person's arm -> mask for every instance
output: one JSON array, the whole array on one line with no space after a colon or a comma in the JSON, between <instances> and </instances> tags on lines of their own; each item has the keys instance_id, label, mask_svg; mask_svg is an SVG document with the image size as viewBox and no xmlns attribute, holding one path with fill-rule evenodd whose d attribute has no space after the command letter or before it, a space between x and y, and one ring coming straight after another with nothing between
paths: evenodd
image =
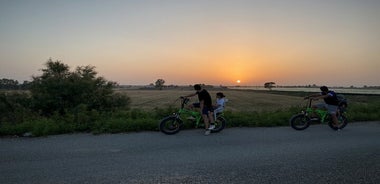
<instances>
[{"instance_id":1,"label":"person's arm","mask_svg":"<svg viewBox=\"0 0 380 184\"><path fill-rule=\"evenodd\" d=\"M193 94L186 95L184 96L180 96L182 97L189 98L187 97L192 97L196 95L197 95L197 93L193 93Z\"/></svg>"},{"instance_id":2,"label":"person's arm","mask_svg":"<svg viewBox=\"0 0 380 184\"><path fill-rule=\"evenodd\" d=\"M315 99L319 99L320 96L325 96L320 93L315 93L317 94L313 94L305 97L304 99L308 99L311 98Z\"/></svg>"},{"instance_id":3,"label":"person's arm","mask_svg":"<svg viewBox=\"0 0 380 184\"><path fill-rule=\"evenodd\" d=\"M315 100L319 99L323 99L329 97L329 95L327 94L325 95L321 95L313 97L311 97Z\"/></svg>"}]
</instances>

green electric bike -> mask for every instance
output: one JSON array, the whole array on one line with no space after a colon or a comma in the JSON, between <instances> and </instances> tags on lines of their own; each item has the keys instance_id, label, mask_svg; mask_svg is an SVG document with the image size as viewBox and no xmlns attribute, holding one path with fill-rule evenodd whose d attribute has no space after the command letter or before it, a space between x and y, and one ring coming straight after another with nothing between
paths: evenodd
<instances>
[{"instance_id":1,"label":"green electric bike","mask_svg":"<svg viewBox=\"0 0 380 184\"><path fill-rule=\"evenodd\" d=\"M347 105L345 104L340 104L338 107L336 114L338 121L338 125L334 125L331 115L327 110L328 109L316 109L312 108L311 103L312 105L312 98L309 98L307 107L300 113L293 115L290 119L290 126L296 130L303 130L309 127L312 122L315 122L326 123L334 130L338 130L342 129L347 125L348 121L346 117L346 109ZM317 117L311 117L312 115Z\"/></svg>"},{"instance_id":2,"label":"green electric bike","mask_svg":"<svg viewBox=\"0 0 380 184\"><path fill-rule=\"evenodd\" d=\"M159 130L164 133L169 135L178 133L184 125L185 122L189 122L194 124L195 128L204 127L204 125L201 113L198 111L187 108L186 107L186 106L190 100L189 98L184 97L180 97L181 102L181 106L179 110L171 115L168 116L162 119L159 124ZM223 112L219 113L214 114L215 126L215 128L211 130L211 133L214 133L219 132L225 128L226 124L226 120L225 120Z\"/></svg>"}]
</instances>

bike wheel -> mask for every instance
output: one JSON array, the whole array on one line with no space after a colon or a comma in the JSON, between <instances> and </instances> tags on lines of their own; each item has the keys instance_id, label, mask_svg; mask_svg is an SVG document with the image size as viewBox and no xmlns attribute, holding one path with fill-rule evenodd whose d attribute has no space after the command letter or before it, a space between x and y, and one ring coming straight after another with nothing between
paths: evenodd
<instances>
[{"instance_id":1,"label":"bike wheel","mask_svg":"<svg viewBox=\"0 0 380 184\"><path fill-rule=\"evenodd\" d=\"M348 122L347 118L343 115L339 115L337 116L338 122L338 126L335 126L333 123L331 116L329 116L329 120L328 123L329 127L333 129L334 130L342 129L346 126Z\"/></svg>"},{"instance_id":2,"label":"bike wheel","mask_svg":"<svg viewBox=\"0 0 380 184\"><path fill-rule=\"evenodd\" d=\"M298 114L297 114L291 117L290 122L291 127L295 129L296 130L303 130L309 127L310 123L310 118L304 114L302 113Z\"/></svg>"},{"instance_id":3,"label":"bike wheel","mask_svg":"<svg viewBox=\"0 0 380 184\"><path fill-rule=\"evenodd\" d=\"M210 131L213 133L219 132L224 129L226 125L226 121L224 117L220 116L216 118L215 123L215 128Z\"/></svg>"},{"instance_id":4,"label":"bike wheel","mask_svg":"<svg viewBox=\"0 0 380 184\"><path fill-rule=\"evenodd\" d=\"M183 123L180 119L174 116L168 116L161 121L159 125L160 131L164 133L169 135L178 133L179 132L181 127Z\"/></svg>"}]
</instances>

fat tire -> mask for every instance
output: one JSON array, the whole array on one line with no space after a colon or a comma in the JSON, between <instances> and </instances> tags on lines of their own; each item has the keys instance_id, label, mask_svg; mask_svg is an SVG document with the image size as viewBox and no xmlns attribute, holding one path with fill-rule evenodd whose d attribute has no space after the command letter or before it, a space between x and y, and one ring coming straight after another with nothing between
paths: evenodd
<instances>
[{"instance_id":1,"label":"fat tire","mask_svg":"<svg viewBox=\"0 0 380 184\"><path fill-rule=\"evenodd\" d=\"M160 131L168 135L170 135L175 134L179 132L183 124L182 120L178 118L175 116L168 116L161 120L159 127Z\"/></svg>"},{"instance_id":2,"label":"fat tire","mask_svg":"<svg viewBox=\"0 0 380 184\"><path fill-rule=\"evenodd\" d=\"M304 114L302 113L298 114L297 114L291 117L290 121L290 125L293 129L298 130L303 130L309 127L310 125L310 118Z\"/></svg>"},{"instance_id":3,"label":"fat tire","mask_svg":"<svg viewBox=\"0 0 380 184\"><path fill-rule=\"evenodd\" d=\"M211 130L212 133L216 133L221 131L225 128L226 124L226 121L224 117L219 116L219 117L216 118L215 123L215 128Z\"/></svg>"}]
</instances>

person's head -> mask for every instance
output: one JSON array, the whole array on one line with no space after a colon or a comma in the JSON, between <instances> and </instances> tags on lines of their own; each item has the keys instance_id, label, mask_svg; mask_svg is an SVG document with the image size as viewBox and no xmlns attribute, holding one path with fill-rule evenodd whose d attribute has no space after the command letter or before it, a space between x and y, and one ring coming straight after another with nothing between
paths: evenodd
<instances>
[{"instance_id":1,"label":"person's head","mask_svg":"<svg viewBox=\"0 0 380 184\"><path fill-rule=\"evenodd\" d=\"M217 94L216 92L216 97L219 98L224 98L225 96L222 92L218 92Z\"/></svg>"},{"instance_id":2,"label":"person's head","mask_svg":"<svg viewBox=\"0 0 380 184\"><path fill-rule=\"evenodd\" d=\"M199 91L202 89L200 84L196 84L195 86L194 84L194 90Z\"/></svg>"},{"instance_id":3,"label":"person's head","mask_svg":"<svg viewBox=\"0 0 380 184\"><path fill-rule=\"evenodd\" d=\"M320 90L323 92L328 92L328 87L324 86L323 86L319 88L321 89Z\"/></svg>"}]
</instances>

